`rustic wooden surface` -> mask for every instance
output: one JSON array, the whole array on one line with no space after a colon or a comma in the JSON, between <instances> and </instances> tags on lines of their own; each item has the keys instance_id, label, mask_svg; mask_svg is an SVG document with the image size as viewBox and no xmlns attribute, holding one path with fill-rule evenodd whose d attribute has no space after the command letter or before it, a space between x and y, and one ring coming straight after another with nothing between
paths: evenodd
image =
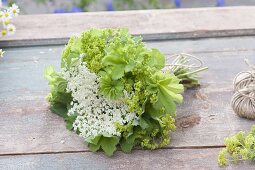
<instances>
[{"instance_id":1,"label":"rustic wooden surface","mask_svg":"<svg viewBox=\"0 0 255 170\"><path fill-rule=\"evenodd\" d=\"M222 147L224 138L229 135L241 130L248 130L255 122L239 118L233 112L229 103L233 93L232 80L238 72L248 69L243 60L247 58L255 64L255 36L244 36L247 32L240 32L240 36L236 37L209 38L203 39L189 39L173 40L170 35L162 39L160 30L166 31L162 22L156 22L154 18L149 22L155 22L148 25L147 29L141 30L141 25L130 25L131 33L136 34L151 34L159 40L145 42L150 47L157 48L167 56L167 60L171 60L169 56L175 53L184 52L194 54L201 58L204 63L209 69L201 74L201 87L186 91L184 95L185 99L184 103L178 107L177 130L171 134L172 141L169 146L155 151L135 150L130 154L125 154L119 151L111 158L107 157L102 153L91 153L80 138L75 134L67 130L62 119L49 111L45 97L49 91L47 83L43 77L44 66L51 65L59 69L61 52L64 45L51 45L65 42L71 33L69 24L63 25L66 29L60 28L59 36L54 30L55 25L46 28L43 24L34 29L34 38L30 32L25 36L18 32L16 38L6 39L0 43L3 47L9 44L17 47L5 49L5 57L0 60L0 169L124 169L219 169L217 162L217 154ZM221 28L238 31L245 27L249 30L255 28L250 21L248 16L243 24L228 26L221 25L217 28L212 25L208 24L208 30L217 32ZM165 11L158 11L156 15L163 16L170 13L183 19L188 17L188 14L196 16L194 20L194 25L198 26L198 13L191 10L184 10L182 15L181 10L177 12ZM226 8L228 13L219 12L219 15L224 16L227 24L231 13L242 11L241 15L248 14L250 10L255 8ZM173 23L172 29L175 34L183 35L177 31L195 32L200 33L199 29L207 27L187 28L178 27ZM254 169L254 164L249 163L227 166L226 169ZM153 11L141 12L129 12L138 17L138 21L145 17L144 25ZM80 27L75 27L73 33L79 32L81 28L100 27L100 23L91 22ZM34 22L36 17L32 15L30 20L25 16L21 19L26 22L18 24L24 32L28 22ZM46 18L61 18L65 17L71 21L70 15L47 15ZM77 17L89 16L98 19L101 14L77 14ZM217 9L199 9L199 13L215 12ZM123 19L125 13L111 13L115 15ZM40 29L47 30L44 34L38 33ZM61 26L59 19L55 21L56 25ZM162 24L158 31L156 24ZM108 25L116 26L113 21ZM73 18L72 22L80 23ZM41 46L47 42L48 46ZM32 44L38 46L28 47ZM30 42L30 38L36 40ZM63 37L63 42L59 40ZM242 17L238 15L237 19ZM116 20L117 23L122 21ZM106 23L103 19L102 23ZM27 47L19 47L23 45Z\"/></svg>"},{"instance_id":2,"label":"rustic wooden surface","mask_svg":"<svg viewBox=\"0 0 255 170\"><path fill-rule=\"evenodd\" d=\"M112 158L108 158L101 153L95 154L90 153L87 148L79 137L66 129L62 119L48 110L48 105L44 98L49 91L47 83L43 78L43 70L46 65L53 65L59 69L60 56L63 46L49 46L14 48L10 48L6 49L6 54L0 63L0 115L1 113L0 125L1 129L0 134L0 169L4 169L9 166L15 168L20 167L33 169L37 167L48 169L58 169L61 167L68 167L82 169L83 166L98 169L121 169L140 167L147 170L148 166L152 168L165 169L165 166L176 169L193 169L197 168L206 169L217 169L217 153L219 149L212 149L223 147L223 138L240 130L248 130L254 122L245 119L241 119L234 114L230 107L229 103L232 93L232 80L237 72L247 69L242 59L247 58L254 62L255 48L252 44L255 44L255 37L233 37L231 38L213 38L209 39L153 42L147 42L148 46L158 48L169 57L172 53L182 52L186 52L195 54L201 58L206 66L209 66L209 70L201 73L201 87L196 89L188 90L185 94L185 100L182 106L178 107L177 127L177 131L171 135L172 139L172 144L164 149L153 152L147 151L135 151L129 155L119 153ZM237 169L241 167L250 168L251 164L240 164L242 165L227 167ZM54 164L42 166L43 162L47 162L53 159ZM97 161L101 163L94 167ZM113 163L117 161L121 161L116 164ZM133 164L130 162L136 160Z\"/></svg>"},{"instance_id":3,"label":"rustic wooden surface","mask_svg":"<svg viewBox=\"0 0 255 170\"><path fill-rule=\"evenodd\" d=\"M189 9L163 10L130 11L118 12L107 12L87 13L52 15L47 14L45 15L20 16L14 21L18 29L16 35L11 37L6 37L0 41L0 46L26 46L40 44L61 44L66 43L69 37L90 28L124 27L129 28L130 32L135 35L142 35L145 39L149 40L195 38L213 37L251 35L255 35L255 23L254 21L255 15L254 11L255 7L225 7L223 8L211 8Z\"/></svg>"},{"instance_id":4,"label":"rustic wooden surface","mask_svg":"<svg viewBox=\"0 0 255 170\"><path fill-rule=\"evenodd\" d=\"M125 154L121 152L117 152L114 156L110 158L105 156L101 153L93 153L89 152L75 153L47 154L28 155L8 156L4 156L0 157L0 168L6 170L12 169L27 170L32 170L36 169L41 170L75 170L99 170L103 169L110 170L147 170L151 169L160 170L181 170L185 169L204 170L211 170L220 169L215 163L217 160L217 155L220 149L174 149L172 150L166 149L151 151L137 150L132 153L132 155ZM249 163L241 163L237 165L231 165L225 168L220 168L222 169L233 170L250 170L254 169L255 164Z\"/></svg>"}]
</instances>

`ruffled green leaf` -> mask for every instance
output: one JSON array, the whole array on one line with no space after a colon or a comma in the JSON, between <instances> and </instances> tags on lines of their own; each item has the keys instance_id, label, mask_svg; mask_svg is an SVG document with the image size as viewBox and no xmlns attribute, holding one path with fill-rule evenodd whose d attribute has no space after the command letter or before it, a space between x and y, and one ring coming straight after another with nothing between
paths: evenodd
<instances>
[{"instance_id":1,"label":"ruffled green leaf","mask_svg":"<svg viewBox=\"0 0 255 170\"><path fill-rule=\"evenodd\" d=\"M76 64L79 60L82 53L82 45L81 38L73 36L74 37L71 37L68 44L63 51L61 61L61 68L65 68L68 69Z\"/></svg>"},{"instance_id":2,"label":"ruffled green leaf","mask_svg":"<svg viewBox=\"0 0 255 170\"><path fill-rule=\"evenodd\" d=\"M136 144L135 140L136 140L137 137L140 137L136 134L133 134L131 135L126 139L123 138L120 144L122 151L126 153L130 153L133 148Z\"/></svg>"},{"instance_id":3,"label":"ruffled green leaf","mask_svg":"<svg viewBox=\"0 0 255 170\"><path fill-rule=\"evenodd\" d=\"M50 103L50 110L62 117L65 118L67 117L68 105L69 107L70 103L72 100L71 94L66 92L67 82L63 77L63 75L55 71L53 67L52 66L46 67L44 71L44 76L49 82L49 84L51 91L47 98Z\"/></svg>"},{"instance_id":4,"label":"ruffled green leaf","mask_svg":"<svg viewBox=\"0 0 255 170\"><path fill-rule=\"evenodd\" d=\"M164 68L165 66L165 58L163 54L158 50L156 49L152 49L150 53L151 57L152 56L149 61L148 64L150 67L154 67L160 70Z\"/></svg>"},{"instance_id":5,"label":"ruffled green leaf","mask_svg":"<svg viewBox=\"0 0 255 170\"><path fill-rule=\"evenodd\" d=\"M105 96L111 99L116 99L122 96L123 95L124 85L120 80L114 80L107 74L105 74L105 75L101 77L100 82L100 92Z\"/></svg>"},{"instance_id":6,"label":"ruffled green leaf","mask_svg":"<svg viewBox=\"0 0 255 170\"><path fill-rule=\"evenodd\" d=\"M116 147L119 142L119 138L117 137L113 137L107 138L105 137L101 139L100 142L101 147L108 156L112 156L115 151L116 151L117 147Z\"/></svg>"},{"instance_id":7,"label":"ruffled green leaf","mask_svg":"<svg viewBox=\"0 0 255 170\"><path fill-rule=\"evenodd\" d=\"M118 65L114 67L113 66L112 71L111 77L113 80L117 80L123 77L125 72L125 66L123 65Z\"/></svg>"},{"instance_id":8,"label":"ruffled green leaf","mask_svg":"<svg viewBox=\"0 0 255 170\"><path fill-rule=\"evenodd\" d=\"M100 149L100 148L105 152L107 156L112 156L115 151L116 151L117 147L118 144L120 139L118 138L120 137L107 137L101 136L98 141L97 144L91 143L88 144L88 145L90 149L90 150L94 152Z\"/></svg>"},{"instance_id":9,"label":"ruffled green leaf","mask_svg":"<svg viewBox=\"0 0 255 170\"><path fill-rule=\"evenodd\" d=\"M151 106L148 103L148 113L149 113L154 117L160 116L164 114L165 113L169 113L173 115L176 113L176 104L174 103L181 103L183 99L182 95L178 93L182 93L184 89L183 85L179 84L179 79L175 77L175 76L168 73L156 72L149 81L148 83L150 84L147 88L148 91L152 93L157 93L157 97L158 99L156 103Z\"/></svg>"}]
</instances>

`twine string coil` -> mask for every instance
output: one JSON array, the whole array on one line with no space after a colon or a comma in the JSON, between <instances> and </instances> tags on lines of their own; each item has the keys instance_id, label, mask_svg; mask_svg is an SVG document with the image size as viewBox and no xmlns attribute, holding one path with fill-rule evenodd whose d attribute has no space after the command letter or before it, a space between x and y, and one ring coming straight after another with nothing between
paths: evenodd
<instances>
[{"instance_id":1,"label":"twine string coil","mask_svg":"<svg viewBox=\"0 0 255 170\"><path fill-rule=\"evenodd\" d=\"M231 105L235 113L241 117L247 118L250 119L255 119L255 66L251 65L247 59L246 58L245 62L252 71L247 71L238 73L234 80L234 94L231 101Z\"/></svg>"}]
</instances>

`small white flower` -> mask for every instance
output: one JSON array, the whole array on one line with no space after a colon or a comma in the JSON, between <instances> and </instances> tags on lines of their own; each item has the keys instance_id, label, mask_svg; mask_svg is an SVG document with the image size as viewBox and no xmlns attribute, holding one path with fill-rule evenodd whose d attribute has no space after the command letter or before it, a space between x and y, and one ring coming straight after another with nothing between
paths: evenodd
<instances>
[{"instance_id":1,"label":"small white flower","mask_svg":"<svg viewBox=\"0 0 255 170\"><path fill-rule=\"evenodd\" d=\"M8 11L12 14L11 15L15 16L19 16L18 15L20 11L19 7L15 4L12 4L12 5L9 9Z\"/></svg>"},{"instance_id":2,"label":"small white flower","mask_svg":"<svg viewBox=\"0 0 255 170\"><path fill-rule=\"evenodd\" d=\"M1 32L0 37L6 36L8 33L9 32L5 29L2 29Z\"/></svg>"},{"instance_id":3,"label":"small white flower","mask_svg":"<svg viewBox=\"0 0 255 170\"><path fill-rule=\"evenodd\" d=\"M16 30L16 27L12 24L8 24L7 27L7 31L9 35L14 34Z\"/></svg>"},{"instance_id":4,"label":"small white flower","mask_svg":"<svg viewBox=\"0 0 255 170\"><path fill-rule=\"evenodd\" d=\"M3 13L2 20L3 21L12 19L12 14L9 10L5 10Z\"/></svg>"},{"instance_id":5,"label":"small white flower","mask_svg":"<svg viewBox=\"0 0 255 170\"><path fill-rule=\"evenodd\" d=\"M10 23L11 22L7 19L2 21L3 23L3 27L6 28L7 28L7 27Z\"/></svg>"},{"instance_id":6,"label":"small white flower","mask_svg":"<svg viewBox=\"0 0 255 170\"><path fill-rule=\"evenodd\" d=\"M5 52L1 49L0 50L0 57L2 58Z\"/></svg>"}]
</instances>

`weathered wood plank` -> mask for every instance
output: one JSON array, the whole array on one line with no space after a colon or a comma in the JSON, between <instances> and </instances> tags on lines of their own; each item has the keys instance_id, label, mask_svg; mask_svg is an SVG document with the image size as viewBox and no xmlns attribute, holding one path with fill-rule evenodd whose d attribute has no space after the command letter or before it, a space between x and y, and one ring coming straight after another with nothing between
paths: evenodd
<instances>
[{"instance_id":1,"label":"weathered wood plank","mask_svg":"<svg viewBox=\"0 0 255 170\"><path fill-rule=\"evenodd\" d=\"M52 152L81 151L87 151L87 149L79 137L65 129L63 120L49 111L47 103L44 99L48 92L47 82L43 78L43 70L44 66L51 64L59 68L60 57L62 46L47 46L49 47L26 48L11 48L7 49L6 56L0 62L0 112L1 115L0 124L1 129L0 134L0 154L12 154ZM178 52L182 51L188 48L189 44L195 48L189 48L196 52L210 69L202 74L201 83L201 88L186 91L184 104L179 107L177 122L178 129L172 136L172 142L170 147L216 146L223 145L223 138L239 130L247 130L255 122L238 118L231 110L229 103L232 93L232 80L236 73L247 68L243 61L244 56L248 58L253 62L255 53L251 45L247 50L240 50L238 47L235 52L219 52L222 46L227 49L231 48L235 41L239 41L241 49L247 44L252 42L251 38L241 40L236 37L230 40L226 39L217 40L217 39L190 41L183 41L183 44L179 41L166 42L160 49L169 54L173 51ZM206 50L210 50L210 43L213 48L214 52L207 53ZM150 42L148 46L154 46L156 42ZM187 48L181 48L178 46L187 44ZM169 43L169 50L167 47Z\"/></svg>"},{"instance_id":2,"label":"weathered wood plank","mask_svg":"<svg viewBox=\"0 0 255 170\"><path fill-rule=\"evenodd\" d=\"M147 41L147 46L158 49L162 52L166 54L172 54L182 52L190 53L194 54L201 53L216 53L214 52L223 53L234 53L236 54L240 52L244 52L255 51L255 48L253 44L255 43L255 37L253 36L247 36L245 37L228 37L200 39L186 40L179 40L175 41L171 40L165 41Z\"/></svg>"},{"instance_id":3,"label":"weathered wood plank","mask_svg":"<svg viewBox=\"0 0 255 170\"><path fill-rule=\"evenodd\" d=\"M137 150L132 152L132 154L125 154L121 152L117 152L113 157L107 157L101 153L93 153L89 152L77 153L44 154L29 155L7 156L0 156L0 169L6 169L33 170L41 170L48 169L46 170L65 169L80 170L84 169L97 170L122 170L126 169L133 170L155 170L153 169L162 170L170 169L179 170L177 169L186 170L198 169L201 170L213 170L220 169L217 164L217 156L220 149L161 149L163 150L147 151ZM254 168L254 164L250 163L240 163L236 165L234 164L223 169L227 169L236 170L242 169L246 170Z\"/></svg>"},{"instance_id":4,"label":"weathered wood plank","mask_svg":"<svg viewBox=\"0 0 255 170\"><path fill-rule=\"evenodd\" d=\"M72 35L77 34L89 28L115 28L124 27L129 28L130 32L135 35L142 35L147 40L177 39L188 38L220 37L229 36L255 35L255 24L254 20L255 16L254 12L255 7L227 7L225 8L211 8L189 9L165 10L126 11L110 13L112 12L83 13L75 14L27 15L21 16L14 21L16 24L18 29L15 36L6 37L0 41L0 46L24 46L48 44L62 44L67 42L68 38Z\"/></svg>"}]
</instances>

